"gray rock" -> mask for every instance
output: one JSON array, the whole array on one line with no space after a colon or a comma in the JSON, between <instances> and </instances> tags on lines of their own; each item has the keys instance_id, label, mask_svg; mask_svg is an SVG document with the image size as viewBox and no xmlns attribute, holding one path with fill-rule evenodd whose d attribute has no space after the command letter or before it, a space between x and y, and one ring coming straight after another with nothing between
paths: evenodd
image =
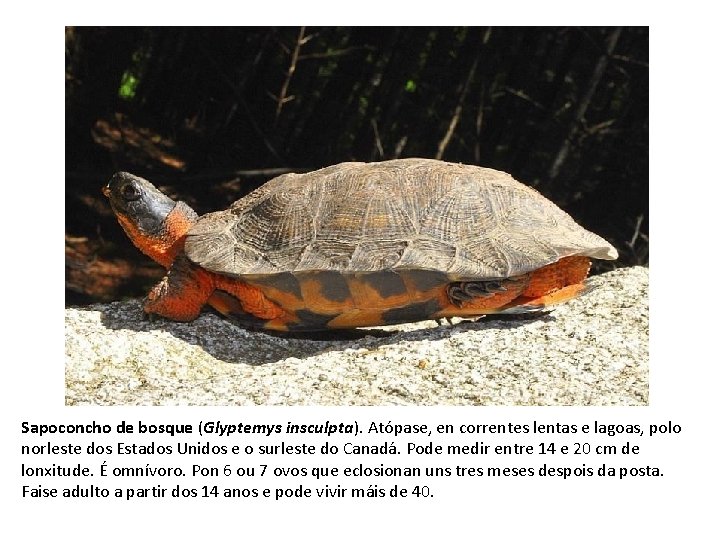
<instances>
[{"instance_id":1,"label":"gray rock","mask_svg":"<svg viewBox=\"0 0 720 540\"><path fill-rule=\"evenodd\" d=\"M595 290L536 318L483 317L474 322L457 320L441 325L431 321L375 329L311 334L306 337L274 335L242 329L210 312L189 323L143 320L140 300L134 300L65 310L66 354L66 404L71 405L254 405L648 405L648 268L634 266L591 278Z\"/></svg>"}]
</instances>

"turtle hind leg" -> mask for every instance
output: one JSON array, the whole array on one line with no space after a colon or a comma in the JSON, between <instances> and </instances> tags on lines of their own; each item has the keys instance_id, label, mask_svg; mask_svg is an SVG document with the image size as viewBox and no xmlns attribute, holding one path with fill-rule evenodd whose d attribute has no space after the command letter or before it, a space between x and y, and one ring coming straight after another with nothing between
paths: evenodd
<instances>
[{"instance_id":1,"label":"turtle hind leg","mask_svg":"<svg viewBox=\"0 0 720 540\"><path fill-rule=\"evenodd\" d=\"M178 321L189 321L196 318L214 290L213 279L206 271L194 265L185 256L180 256L175 260L167 274L149 293L144 305L145 312L151 316L156 315Z\"/></svg>"},{"instance_id":2,"label":"turtle hind leg","mask_svg":"<svg viewBox=\"0 0 720 540\"><path fill-rule=\"evenodd\" d=\"M492 281L482 281L454 282L449 284L447 288L447 294L451 303L457 307L461 307L465 304L479 298L491 300L498 293L508 292L508 288L503 284L505 280L494 280Z\"/></svg>"},{"instance_id":3,"label":"turtle hind leg","mask_svg":"<svg viewBox=\"0 0 720 540\"><path fill-rule=\"evenodd\" d=\"M583 296L597 288L597 286L588 286L583 283L576 283L548 293L536 298L530 298L522 296L509 304L508 308L503 310L503 313L514 314L533 313L544 309L551 306L566 302L575 298Z\"/></svg>"},{"instance_id":4,"label":"turtle hind leg","mask_svg":"<svg viewBox=\"0 0 720 540\"><path fill-rule=\"evenodd\" d=\"M496 312L522 294L529 281L529 276L525 275L514 278L484 281L451 282L446 288L447 298L450 304L447 309L438 314L442 317L479 315Z\"/></svg>"},{"instance_id":5,"label":"turtle hind leg","mask_svg":"<svg viewBox=\"0 0 720 540\"><path fill-rule=\"evenodd\" d=\"M585 281L591 265L590 259L582 256L572 256L561 259L555 263L541 268L531 273L528 285L521 295L507 306L503 311L507 313L527 313L540 310L546 307L566 302L572 299L585 294L595 288L586 286Z\"/></svg>"},{"instance_id":6,"label":"turtle hind leg","mask_svg":"<svg viewBox=\"0 0 720 540\"><path fill-rule=\"evenodd\" d=\"M572 256L561 259L554 263L538 269L534 271L530 274L530 281L527 287L523 292L522 295L529 298L539 298L543 296L551 294L566 287L582 284L587 276L591 266L591 262L588 257L580 256Z\"/></svg>"}]
</instances>

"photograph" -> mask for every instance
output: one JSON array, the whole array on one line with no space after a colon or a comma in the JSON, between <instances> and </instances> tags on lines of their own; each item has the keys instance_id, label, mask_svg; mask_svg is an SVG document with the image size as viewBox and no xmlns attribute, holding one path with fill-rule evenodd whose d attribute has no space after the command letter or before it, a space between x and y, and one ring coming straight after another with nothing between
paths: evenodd
<instances>
[{"instance_id":1,"label":"photograph","mask_svg":"<svg viewBox=\"0 0 720 540\"><path fill-rule=\"evenodd\" d=\"M65 26L65 405L378 406L650 406L649 297L649 28L645 26L281 26L275 27Z\"/></svg>"}]
</instances>

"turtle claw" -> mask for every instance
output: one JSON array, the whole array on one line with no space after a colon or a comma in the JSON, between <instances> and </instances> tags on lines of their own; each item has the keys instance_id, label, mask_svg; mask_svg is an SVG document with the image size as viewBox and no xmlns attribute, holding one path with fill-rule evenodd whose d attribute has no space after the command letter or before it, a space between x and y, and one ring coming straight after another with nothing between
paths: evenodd
<instances>
[{"instance_id":1,"label":"turtle claw","mask_svg":"<svg viewBox=\"0 0 720 540\"><path fill-rule=\"evenodd\" d=\"M467 292L464 288L462 283L453 283L448 286L447 294L452 303L457 306L472 299L474 297Z\"/></svg>"},{"instance_id":2,"label":"turtle claw","mask_svg":"<svg viewBox=\"0 0 720 540\"><path fill-rule=\"evenodd\" d=\"M485 290L492 293L499 292L506 292L507 288L503 286L498 282L483 282L485 285Z\"/></svg>"},{"instance_id":3,"label":"turtle claw","mask_svg":"<svg viewBox=\"0 0 720 540\"><path fill-rule=\"evenodd\" d=\"M470 281L468 282L455 282L448 285L447 293L450 300L455 306L460 307L463 302L467 302L479 297L486 298L491 297L500 292L506 292L507 288L503 286L501 281Z\"/></svg>"}]
</instances>

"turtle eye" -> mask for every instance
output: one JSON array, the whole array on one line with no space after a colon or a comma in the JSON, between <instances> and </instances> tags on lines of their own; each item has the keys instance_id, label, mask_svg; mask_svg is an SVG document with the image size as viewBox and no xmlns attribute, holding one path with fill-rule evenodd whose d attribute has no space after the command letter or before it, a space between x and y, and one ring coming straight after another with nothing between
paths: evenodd
<instances>
[{"instance_id":1,"label":"turtle eye","mask_svg":"<svg viewBox=\"0 0 720 540\"><path fill-rule=\"evenodd\" d=\"M122 196L127 202L134 201L140 198L140 192L133 184L129 183L122 186L120 190Z\"/></svg>"}]
</instances>

